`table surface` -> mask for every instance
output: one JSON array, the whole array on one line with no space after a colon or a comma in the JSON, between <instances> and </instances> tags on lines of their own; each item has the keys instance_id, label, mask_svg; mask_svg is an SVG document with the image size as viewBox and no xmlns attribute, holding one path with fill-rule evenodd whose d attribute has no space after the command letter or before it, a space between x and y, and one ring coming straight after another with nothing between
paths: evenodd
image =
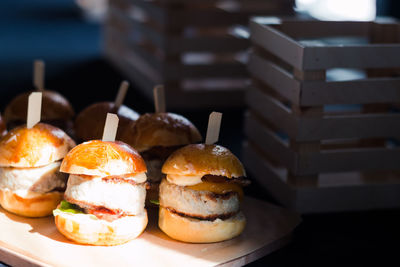
<instances>
[{"instance_id":1,"label":"table surface","mask_svg":"<svg viewBox=\"0 0 400 267\"><path fill-rule=\"evenodd\" d=\"M101 30L99 25L85 22L73 1L63 0L27 0L11 1L2 0L0 4L0 110L3 111L5 106L17 93L32 89L31 81L32 59L41 58L46 61L46 88L60 91L71 101L77 111L94 102L114 99L117 88L123 77L101 57ZM250 266L335 266L362 266L373 263L385 265L386 261L398 266L400 262L397 256L398 249L396 244L400 238L400 210L382 210L377 211L325 214L303 215L303 221L294 233L293 241L285 247L249 265ZM221 110L224 114L220 138L220 144L228 147L241 158L240 149L244 136L242 131L244 109ZM132 87L129 91L125 103L141 113L153 111L152 104ZM193 121L204 134L210 110L178 111ZM246 194L265 200L270 200L268 193L254 181L245 191Z\"/></svg>"}]
</instances>

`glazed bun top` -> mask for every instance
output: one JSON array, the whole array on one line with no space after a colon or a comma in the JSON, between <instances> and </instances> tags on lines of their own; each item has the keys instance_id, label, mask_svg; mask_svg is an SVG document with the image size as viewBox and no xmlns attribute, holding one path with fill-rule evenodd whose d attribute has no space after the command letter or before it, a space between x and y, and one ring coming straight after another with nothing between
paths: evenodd
<instances>
[{"instance_id":1,"label":"glazed bun top","mask_svg":"<svg viewBox=\"0 0 400 267\"><path fill-rule=\"evenodd\" d=\"M12 130L0 140L0 167L38 167L46 165L59 160L65 157L70 149L75 146L75 142L62 130L53 126L43 123L39 123L29 129L24 126L20 126Z\"/></svg>"},{"instance_id":2,"label":"glazed bun top","mask_svg":"<svg viewBox=\"0 0 400 267\"><path fill-rule=\"evenodd\" d=\"M7 132L7 128L5 123L0 113L0 138L6 134Z\"/></svg>"},{"instance_id":3,"label":"glazed bun top","mask_svg":"<svg viewBox=\"0 0 400 267\"><path fill-rule=\"evenodd\" d=\"M236 156L231 151L224 147L217 145L191 144L177 150L171 154L162 167L162 172L167 175L168 181L180 185L193 185L201 182L201 178L205 175L210 175L223 176L229 178L237 178L246 176L244 168L242 164Z\"/></svg>"},{"instance_id":4,"label":"glazed bun top","mask_svg":"<svg viewBox=\"0 0 400 267\"><path fill-rule=\"evenodd\" d=\"M142 173L147 171L145 163L139 153L127 144L118 141L114 142L96 140L92 140L81 144L72 149L65 157L61 165L60 170L62 172L79 175L101 176L102 177L115 175L134 174Z\"/></svg>"},{"instance_id":5,"label":"glazed bun top","mask_svg":"<svg viewBox=\"0 0 400 267\"><path fill-rule=\"evenodd\" d=\"M153 147L160 146L166 147L190 144L200 142L203 138L197 129L189 120L182 116L172 113L148 113L140 116L136 122L131 124L129 128L121 135L121 140L129 144L140 152L146 151Z\"/></svg>"},{"instance_id":6,"label":"glazed bun top","mask_svg":"<svg viewBox=\"0 0 400 267\"><path fill-rule=\"evenodd\" d=\"M79 113L75 121L75 129L77 138L84 141L93 140L102 138L103 131L107 113L113 113L117 114L119 119L119 123L117 135L117 139L121 141L120 135L128 126L131 122L137 120L139 116L139 114L133 110L124 105L120 106L118 110L113 102L99 102L89 106Z\"/></svg>"},{"instance_id":7,"label":"glazed bun top","mask_svg":"<svg viewBox=\"0 0 400 267\"><path fill-rule=\"evenodd\" d=\"M57 120L71 120L75 114L73 108L67 99L57 92L48 90L44 90L42 93L42 105L43 107L41 117L42 121ZM12 100L6 108L4 112L4 118L7 124L11 122L18 121L26 121L27 115L28 98L31 92L27 92L19 95Z\"/></svg>"}]
</instances>

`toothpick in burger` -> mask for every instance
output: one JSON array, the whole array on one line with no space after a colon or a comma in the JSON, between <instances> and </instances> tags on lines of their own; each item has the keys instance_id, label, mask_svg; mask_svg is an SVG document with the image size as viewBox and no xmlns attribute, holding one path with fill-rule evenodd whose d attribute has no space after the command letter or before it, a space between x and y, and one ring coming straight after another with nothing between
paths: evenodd
<instances>
[{"instance_id":1,"label":"toothpick in burger","mask_svg":"<svg viewBox=\"0 0 400 267\"><path fill-rule=\"evenodd\" d=\"M5 209L15 214L30 217L41 217L51 215L53 210L63 198L63 194L67 183L67 175L59 172L61 161L71 148L75 146L75 142L63 131L60 129L45 123L39 123L29 129L24 125L13 129L0 140L0 205Z\"/></svg>"},{"instance_id":2,"label":"toothpick in burger","mask_svg":"<svg viewBox=\"0 0 400 267\"><path fill-rule=\"evenodd\" d=\"M93 140L81 144L72 149L64 159L61 166L61 171L70 174L65 195L65 199L53 213L55 217L55 222L58 229L64 236L78 243L84 244L109 246L125 243L139 236L145 228L148 222L147 215L144 205L146 194L146 166L144 161L137 151L125 143L117 141L107 141Z\"/></svg>"},{"instance_id":3,"label":"toothpick in burger","mask_svg":"<svg viewBox=\"0 0 400 267\"><path fill-rule=\"evenodd\" d=\"M161 168L166 159L177 149L185 145L200 142L202 137L198 130L189 120L178 114L163 112L158 113L147 113L142 115L126 129L121 138L125 142L129 144L140 152L146 163L148 172L147 175L150 185L147 200L158 202L158 191L159 185L163 176L161 172Z\"/></svg>"}]
</instances>

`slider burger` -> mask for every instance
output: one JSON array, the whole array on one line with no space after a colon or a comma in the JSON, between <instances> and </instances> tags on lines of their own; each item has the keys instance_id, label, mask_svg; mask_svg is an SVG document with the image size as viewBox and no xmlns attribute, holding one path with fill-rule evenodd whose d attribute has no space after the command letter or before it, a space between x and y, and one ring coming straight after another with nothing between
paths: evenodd
<instances>
[{"instance_id":1,"label":"slider burger","mask_svg":"<svg viewBox=\"0 0 400 267\"><path fill-rule=\"evenodd\" d=\"M25 126L20 126L12 130L0 140L0 205L5 209L16 214L29 217L39 217L51 215L52 211L59 203L63 197L63 192L66 186L67 178L65 174L59 172L61 161L71 148L75 146L74 141L63 131L53 126L43 123L39 123L29 129Z\"/></svg>"},{"instance_id":2,"label":"slider burger","mask_svg":"<svg viewBox=\"0 0 400 267\"><path fill-rule=\"evenodd\" d=\"M151 189L148 192L148 200L158 200L158 188L162 178L161 168L166 159L177 149L188 144L200 142L203 139L196 127L187 119L180 115L172 113L147 113L140 116L136 122L132 123L128 129L122 135L121 140L127 143L140 152L146 163L147 169L147 176L149 180Z\"/></svg>"},{"instance_id":3,"label":"slider burger","mask_svg":"<svg viewBox=\"0 0 400 267\"><path fill-rule=\"evenodd\" d=\"M81 244L102 245L108 246L121 244L129 241L140 235L146 227L148 220L144 205L146 194L146 165L138 152L123 142L115 142L95 140L80 144L70 151L64 159L61 166L61 171L70 174L64 197L65 199L54 212L56 226L61 233L68 238Z\"/></svg>"},{"instance_id":4,"label":"slider burger","mask_svg":"<svg viewBox=\"0 0 400 267\"><path fill-rule=\"evenodd\" d=\"M73 118L75 114L73 108L67 99L57 92L48 90L44 90L42 93L42 104L45 108L42 111L41 117L41 121L52 125L60 128L71 135L73 128ZM9 104L6 108L4 112L4 119L7 125L8 129L12 129L18 126L26 123L27 113L28 99L31 92L27 92L19 95L14 98Z\"/></svg>"},{"instance_id":5,"label":"slider burger","mask_svg":"<svg viewBox=\"0 0 400 267\"><path fill-rule=\"evenodd\" d=\"M118 108L116 107L114 102L99 102L101 103L96 103L89 106L79 113L75 121L75 131L77 140L83 141L87 141L97 139L101 139L103 132L104 124L107 113L113 113L118 115L119 121L119 128L116 139L121 141L120 135L128 126L131 122L137 120L139 114L125 105L122 105Z\"/></svg>"},{"instance_id":6,"label":"slider burger","mask_svg":"<svg viewBox=\"0 0 400 267\"><path fill-rule=\"evenodd\" d=\"M218 145L192 144L184 147L174 152L163 165L162 172L167 175L160 185L159 228L171 238L181 241L193 243L206 243L223 241L238 236L244 229L246 220L240 209L240 202L243 197L242 187L250 182L245 179L246 173L240 161L227 149Z\"/></svg>"}]
</instances>

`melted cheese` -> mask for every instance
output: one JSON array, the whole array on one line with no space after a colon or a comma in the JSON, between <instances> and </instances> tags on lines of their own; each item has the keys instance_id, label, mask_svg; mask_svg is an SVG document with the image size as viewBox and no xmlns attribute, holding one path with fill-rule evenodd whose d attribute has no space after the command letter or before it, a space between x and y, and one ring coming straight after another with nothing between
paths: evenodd
<instances>
[{"instance_id":1,"label":"melted cheese","mask_svg":"<svg viewBox=\"0 0 400 267\"><path fill-rule=\"evenodd\" d=\"M190 189L198 191L208 191L212 192L216 194L223 194L229 192L237 192L239 196L239 199L242 199L243 195L243 191L241 186L235 183L217 183L205 181L195 185L187 186L188 189Z\"/></svg>"},{"instance_id":2,"label":"melted cheese","mask_svg":"<svg viewBox=\"0 0 400 267\"><path fill-rule=\"evenodd\" d=\"M184 175L168 174L166 178L167 178L168 182L181 186L190 186L198 184L202 182L201 178L202 180L203 175Z\"/></svg>"}]
</instances>

